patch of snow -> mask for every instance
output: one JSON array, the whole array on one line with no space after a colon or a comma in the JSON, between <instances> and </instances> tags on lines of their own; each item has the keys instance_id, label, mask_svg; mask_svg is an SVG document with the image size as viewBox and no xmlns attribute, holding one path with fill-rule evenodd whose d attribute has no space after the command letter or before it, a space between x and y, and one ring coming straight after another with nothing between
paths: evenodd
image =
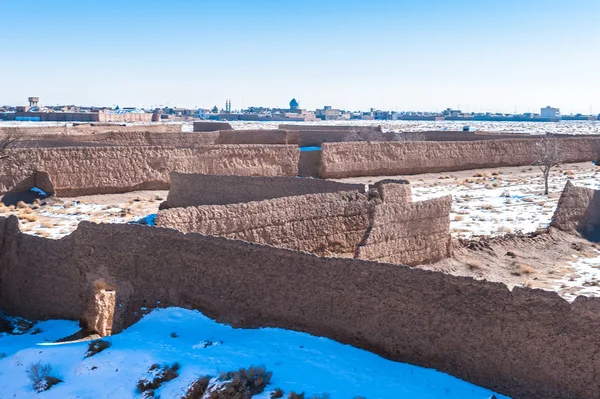
<instances>
[{"instance_id":1,"label":"patch of snow","mask_svg":"<svg viewBox=\"0 0 600 399\"><path fill-rule=\"evenodd\" d=\"M253 396L258 399L268 399L271 389L280 388L286 391L306 391L308 397L314 394L329 393L332 399L350 399L359 394L370 399L386 398L437 399L489 399L493 392L437 371L387 360L372 353L330 340L303 333L274 328L252 329L237 329L217 323L196 311L172 308L154 311L120 334L105 338L112 343L111 347L89 358L84 358L88 342L65 343L56 345L41 345L77 332L77 323L68 321L47 321L36 324L43 331L38 335L0 336L0 349L7 354L0 361L0 392L10 398L32 398L35 394L24 370L31 364L39 361L52 364L54 375L65 381L40 394L42 398L140 398L135 388L137 381L147 375L148 368L153 364L171 364L177 361L181 366L179 377L163 385L156 393L163 398L180 398L194 380L204 375L213 375L253 365L265 365L273 374L271 383L263 394ZM199 339L209 336L212 344L197 350ZM496 394L498 399L507 397Z\"/></svg>"}]
</instances>

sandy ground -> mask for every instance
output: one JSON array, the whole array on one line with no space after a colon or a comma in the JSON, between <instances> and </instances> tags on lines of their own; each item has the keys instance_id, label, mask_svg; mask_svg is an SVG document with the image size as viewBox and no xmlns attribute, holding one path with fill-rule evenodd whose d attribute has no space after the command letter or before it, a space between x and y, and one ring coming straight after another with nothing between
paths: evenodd
<instances>
[{"instance_id":1,"label":"sandy ground","mask_svg":"<svg viewBox=\"0 0 600 399\"><path fill-rule=\"evenodd\" d=\"M600 169L589 162L559 166L552 171L549 196L544 195L540 170L535 167L512 167L405 176L385 176L342 179L338 181L368 184L387 178L410 180L413 192L413 200L417 201L444 195L452 195L451 234L454 239L454 257L435 264L420 266L452 274L505 283L510 286L520 285L557 291L570 301L578 294L600 297L600 247L572 235L556 231L531 237L532 233L546 229L549 225L562 189L568 180L579 186L600 189ZM157 212L160 203L167 198L168 191L141 191L122 194L99 195L70 198L52 198L29 205L6 207L0 204L0 216L17 215L24 233L50 238L58 239L72 233L81 221L109 223L132 223ZM480 243L474 246L472 239Z\"/></svg>"}]
</instances>

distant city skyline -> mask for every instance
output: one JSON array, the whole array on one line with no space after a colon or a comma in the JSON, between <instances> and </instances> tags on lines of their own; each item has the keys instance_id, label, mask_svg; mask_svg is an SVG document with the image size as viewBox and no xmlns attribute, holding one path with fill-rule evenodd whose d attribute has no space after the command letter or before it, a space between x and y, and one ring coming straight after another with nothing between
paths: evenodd
<instances>
[{"instance_id":1,"label":"distant city skyline","mask_svg":"<svg viewBox=\"0 0 600 399\"><path fill-rule=\"evenodd\" d=\"M600 54L595 50L599 33L596 20L600 7L598 0L548 1L405 0L341 1L206 0L201 2L189 0L104 1L100 4L68 0L57 2L0 0L0 35L2 39L0 104L24 104L28 96L40 96L42 105L64 104L152 107L168 105L189 108L224 108L226 99L231 99L232 110L251 106L284 107L295 97L302 108L317 109L327 105L348 110L441 111L449 107L469 112L536 113L547 105L560 108L563 114L600 114Z\"/></svg>"}]
</instances>

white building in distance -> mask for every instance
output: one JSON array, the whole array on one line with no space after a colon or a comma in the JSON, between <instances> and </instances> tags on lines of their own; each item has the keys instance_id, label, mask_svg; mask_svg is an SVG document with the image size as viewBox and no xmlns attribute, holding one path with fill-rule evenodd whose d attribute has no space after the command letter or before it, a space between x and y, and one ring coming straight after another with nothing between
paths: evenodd
<instances>
[{"instance_id":1,"label":"white building in distance","mask_svg":"<svg viewBox=\"0 0 600 399\"><path fill-rule=\"evenodd\" d=\"M542 119L546 119L557 120L561 118L560 110L561 109L548 106L544 108L541 108L540 116Z\"/></svg>"}]
</instances>

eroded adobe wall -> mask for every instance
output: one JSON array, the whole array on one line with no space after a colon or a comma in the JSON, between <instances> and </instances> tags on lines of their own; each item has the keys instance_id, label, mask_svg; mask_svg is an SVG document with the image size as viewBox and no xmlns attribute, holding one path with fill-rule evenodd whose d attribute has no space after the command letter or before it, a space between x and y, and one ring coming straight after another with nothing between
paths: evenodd
<instances>
[{"instance_id":1,"label":"eroded adobe wall","mask_svg":"<svg viewBox=\"0 0 600 399\"><path fill-rule=\"evenodd\" d=\"M583 187L574 186L570 181L567 182L559 200L558 205L553 217L552 226L561 230L581 233L585 236L593 236L594 240L600 239L599 229L600 231L600 191Z\"/></svg>"},{"instance_id":2,"label":"eroded adobe wall","mask_svg":"<svg viewBox=\"0 0 600 399\"><path fill-rule=\"evenodd\" d=\"M202 122L193 122L193 132L209 132L225 130L233 130L232 126L228 122L224 122L200 121Z\"/></svg>"},{"instance_id":3,"label":"eroded adobe wall","mask_svg":"<svg viewBox=\"0 0 600 399\"><path fill-rule=\"evenodd\" d=\"M76 124L72 126L40 126L34 127L28 126L4 127L0 127L0 134L10 133L16 135L27 137L41 135L89 135L115 132L124 133L144 132L157 133L181 133L182 129L182 124L161 124L157 123L153 124L136 125L102 124L90 123L92 124Z\"/></svg>"},{"instance_id":4,"label":"eroded adobe wall","mask_svg":"<svg viewBox=\"0 0 600 399\"><path fill-rule=\"evenodd\" d=\"M16 228L18 221L12 216L8 234L0 250L0 306L10 312L32 318L79 318L85 311L86 298L92 297L98 284L109 287L116 295L114 333L137 320L145 307L178 306L197 309L209 316L237 327L273 326L312 333L374 352L391 359L433 368L519 399L586 399L600 397L600 358L597 354L600 347L600 299L580 297L571 304L552 292L520 288L509 291L505 285L396 265L351 259L327 258L244 242L135 225L98 225L82 222L73 234L60 240L52 240L19 234Z\"/></svg>"},{"instance_id":5,"label":"eroded adobe wall","mask_svg":"<svg viewBox=\"0 0 600 399\"><path fill-rule=\"evenodd\" d=\"M406 180L384 179L376 182L370 185L369 188L377 190L378 193L381 200L387 203L398 202L403 204L412 202L412 192L410 182Z\"/></svg>"},{"instance_id":6,"label":"eroded adobe wall","mask_svg":"<svg viewBox=\"0 0 600 399\"><path fill-rule=\"evenodd\" d=\"M176 229L188 233L194 232L242 240L312 253L322 256L340 256L412 265L434 262L450 256L449 216L451 205L451 196L413 203L409 182L388 180L373 184L368 195L364 195L364 186L340 185L336 183L311 179L218 177L174 174L166 208L159 211L156 220L157 226ZM310 191L331 193L326 195L305 194ZM345 190L359 189L353 194ZM212 184L220 187L211 189Z\"/></svg>"},{"instance_id":7,"label":"eroded adobe wall","mask_svg":"<svg viewBox=\"0 0 600 399\"><path fill-rule=\"evenodd\" d=\"M507 140L444 142L370 142L322 143L320 177L325 178L340 178L358 176L397 175L452 171L507 166L531 165L536 159L537 140ZM581 162L595 159L595 148L600 142L599 138L571 138L569 139L557 139L563 148L564 162Z\"/></svg>"},{"instance_id":8,"label":"eroded adobe wall","mask_svg":"<svg viewBox=\"0 0 600 399\"><path fill-rule=\"evenodd\" d=\"M253 176L297 176L298 170L299 149L295 146L231 145L217 145L185 148L138 146L89 148L85 147L40 149L9 149L10 161L0 163L0 193L6 193L19 188L38 171L47 172L58 196L86 195L124 192L145 189L168 189L170 180L169 173L174 172Z\"/></svg>"},{"instance_id":9,"label":"eroded adobe wall","mask_svg":"<svg viewBox=\"0 0 600 399\"><path fill-rule=\"evenodd\" d=\"M352 131L344 130L305 130L287 130L287 140L289 144L296 144L301 147L312 146L320 146L324 143L331 142L337 142L374 141L392 141L396 139L396 134L392 133L386 133L376 130L366 130L360 129Z\"/></svg>"},{"instance_id":10,"label":"eroded adobe wall","mask_svg":"<svg viewBox=\"0 0 600 399\"><path fill-rule=\"evenodd\" d=\"M47 148L80 146L89 146L93 147L106 146L161 146L184 147L193 147L203 145L219 144L219 132L193 133L168 133L146 132L109 132L83 135L65 134L51 134L23 136L13 147L26 148Z\"/></svg>"},{"instance_id":11,"label":"eroded adobe wall","mask_svg":"<svg viewBox=\"0 0 600 399\"><path fill-rule=\"evenodd\" d=\"M453 198L449 196L416 202L400 200L403 197L394 197L393 194L403 194L399 186L398 189L387 193L388 200L376 205L371 216L370 228L357 251L357 258L382 262L409 265L416 265L434 262L451 256L451 238L449 233L450 223L449 215Z\"/></svg>"},{"instance_id":12,"label":"eroded adobe wall","mask_svg":"<svg viewBox=\"0 0 600 399\"><path fill-rule=\"evenodd\" d=\"M354 132L359 129L366 131L377 131L381 132L381 126L359 126L337 125L317 125L306 123L301 123L299 124L280 124L278 129L289 130L299 130L322 131L335 131Z\"/></svg>"},{"instance_id":13,"label":"eroded adobe wall","mask_svg":"<svg viewBox=\"0 0 600 399\"><path fill-rule=\"evenodd\" d=\"M350 184L318 179L287 177L260 177L238 176L226 176L176 173L171 173L171 183L166 206L168 208L184 207L206 205L220 205L240 203L307 194L326 193L355 190L365 192L365 186L361 184Z\"/></svg>"},{"instance_id":14,"label":"eroded adobe wall","mask_svg":"<svg viewBox=\"0 0 600 399\"><path fill-rule=\"evenodd\" d=\"M176 229L186 233L195 232L264 244L327 256L353 257L356 248L363 238L369 224L369 211L367 195L358 191L344 191L338 192L277 198L253 202L224 205L211 205L182 208L173 208L159 211L156 218L156 226Z\"/></svg>"},{"instance_id":15,"label":"eroded adobe wall","mask_svg":"<svg viewBox=\"0 0 600 399\"><path fill-rule=\"evenodd\" d=\"M258 129L256 130L221 130L219 133L219 144L288 144L287 139L287 132L284 130L274 130Z\"/></svg>"}]
</instances>

